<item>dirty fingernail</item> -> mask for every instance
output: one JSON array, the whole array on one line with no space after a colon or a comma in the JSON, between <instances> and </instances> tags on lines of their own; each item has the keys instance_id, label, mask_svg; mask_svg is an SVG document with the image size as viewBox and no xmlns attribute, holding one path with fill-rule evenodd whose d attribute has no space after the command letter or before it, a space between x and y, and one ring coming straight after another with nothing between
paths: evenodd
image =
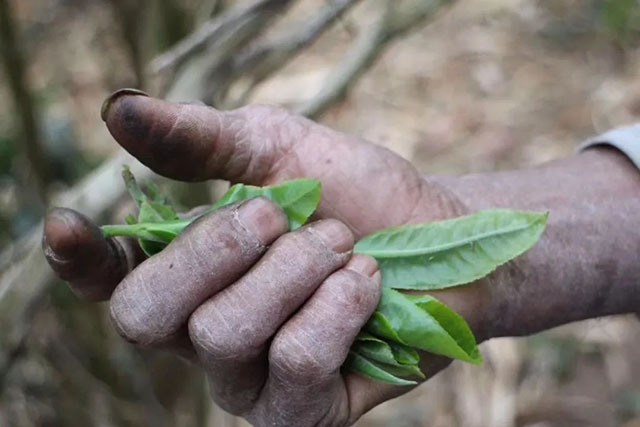
<instances>
[{"instance_id":1,"label":"dirty fingernail","mask_svg":"<svg viewBox=\"0 0 640 427\"><path fill-rule=\"evenodd\" d=\"M114 92L107 97L103 103L101 107L101 116L102 120L106 122L108 112L111 106L116 99L120 97L125 95L129 95L144 96L149 97L150 95L143 91L138 89L130 88L123 88Z\"/></svg>"}]
</instances>

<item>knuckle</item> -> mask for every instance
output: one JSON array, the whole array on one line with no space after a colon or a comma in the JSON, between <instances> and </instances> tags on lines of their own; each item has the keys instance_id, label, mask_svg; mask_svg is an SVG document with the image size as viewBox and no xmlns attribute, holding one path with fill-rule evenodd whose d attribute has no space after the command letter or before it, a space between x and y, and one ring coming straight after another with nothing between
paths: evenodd
<instances>
[{"instance_id":1,"label":"knuckle","mask_svg":"<svg viewBox=\"0 0 640 427\"><path fill-rule=\"evenodd\" d=\"M194 221L166 248L169 253L179 259L182 265L189 266L198 271L207 271L212 264L212 255L218 260L227 259L236 259L245 255L250 256L255 250L255 243L242 227L238 226L234 218L234 207L227 207L202 216Z\"/></svg>"},{"instance_id":2,"label":"knuckle","mask_svg":"<svg viewBox=\"0 0 640 427\"><path fill-rule=\"evenodd\" d=\"M314 234L305 229L301 229L294 232L287 233L281 236L272 244L268 254L271 265L281 265L288 274L299 276L304 275L309 282L314 281L322 280L338 266L339 266L340 260L338 256L327 248Z\"/></svg>"},{"instance_id":3,"label":"knuckle","mask_svg":"<svg viewBox=\"0 0 640 427\"><path fill-rule=\"evenodd\" d=\"M199 354L209 359L217 360L236 359L241 359L249 356L253 353L252 349L256 346L251 345L252 340L247 330L235 326L230 322L225 320L225 316L216 308L214 304L205 304L196 310L191 316L188 323L189 338Z\"/></svg>"},{"instance_id":4,"label":"knuckle","mask_svg":"<svg viewBox=\"0 0 640 427\"><path fill-rule=\"evenodd\" d=\"M314 345L311 343L306 343L297 336L291 333L277 334L271 346L269 357L270 371L279 378L285 381L293 383L313 383L323 380L337 369L331 361L327 354L321 351L313 351Z\"/></svg>"},{"instance_id":5,"label":"knuckle","mask_svg":"<svg viewBox=\"0 0 640 427\"><path fill-rule=\"evenodd\" d=\"M261 104L244 107L239 110L246 119L247 122L251 124L250 128L257 132L260 139L265 135L280 143L275 145L283 148L285 152L291 145L282 143L284 142L301 141L308 135L312 128L313 122L301 116L295 114L279 106Z\"/></svg>"},{"instance_id":6,"label":"knuckle","mask_svg":"<svg viewBox=\"0 0 640 427\"><path fill-rule=\"evenodd\" d=\"M314 254L318 250L309 244L309 236L299 230L293 232L287 233L281 236L273 243L271 253L284 261L292 256L295 256L297 266L306 266L313 263Z\"/></svg>"},{"instance_id":7,"label":"knuckle","mask_svg":"<svg viewBox=\"0 0 640 427\"><path fill-rule=\"evenodd\" d=\"M353 271L344 269L335 273L333 278L339 283L333 287L336 298L344 305L346 310L354 310L355 312L368 311L375 307L380 296L380 287L376 281Z\"/></svg>"},{"instance_id":8,"label":"knuckle","mask_svg":"<svg viewBox=\"0 0 640 427\"><path fill-rule=\"evenodd\" d=\"M157 296L154 290L158 277L148 271L151 267L147 268L143 267L135 270L126 277L115 290L111 298L109 306L110 317L113 324L118 333L129 342L148 347L160 346L170 340L177 332L179 328L174 310L171 305L163 303L163 298Z\"/></svg>"}]
</instances>

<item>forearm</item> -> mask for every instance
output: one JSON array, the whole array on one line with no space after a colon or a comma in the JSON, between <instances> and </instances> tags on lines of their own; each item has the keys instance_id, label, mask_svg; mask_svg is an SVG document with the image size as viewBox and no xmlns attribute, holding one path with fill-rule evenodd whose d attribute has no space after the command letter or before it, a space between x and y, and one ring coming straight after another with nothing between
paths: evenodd
<instances>
[{"instance_id":1,"label":"forearm","mask_svg":"<svg viewBox=\"0 0 640 427\"><path fill-rule=\"evenodd\" d=\"M490 316L486 319L489 336L524 335L572 321L612 314L640 311L640 177L640 173L623 155L612 149L593 149L579 155L532 169L451 177L434 177L428 178L446 187L455 194L472 210L494 207L502 207L550 211L550 216L547 228L540 242L529 253L495 273L487 283L486 302L483 311Z\"/></svg>"}]
</instances>

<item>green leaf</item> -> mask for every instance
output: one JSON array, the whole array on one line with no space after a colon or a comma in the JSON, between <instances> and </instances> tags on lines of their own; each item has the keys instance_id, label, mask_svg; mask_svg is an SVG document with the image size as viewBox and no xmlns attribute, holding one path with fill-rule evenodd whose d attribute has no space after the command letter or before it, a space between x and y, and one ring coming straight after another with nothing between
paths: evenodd
<instances>
[{"instance_id":1,"label":"green leaf","mask_svg":"<svg viewBox=\"0 0 640 427\"><path fill-rule=\"evenodd\" d=\"M395 360L399 363L403 365L417 365L420 360L418 352L411 347L401 344L393 342L386 343L391 347ZM419 373L422 375L422 372Z\"/></svg>"},{"instance_id":2,"label":"green leaf","mask_svg":"<svg viewBox=\"0 0 640 427\"><path fill-rule=\"evenodd\" d=\"M150 200L145 196L140 206L138 219L139 223L157 223L160 225L167 221L173 221L178 220L177 215L171 206ZM140 238L139 243L140 247L147 256L151 256L163 250L166 246L168 242L159 242L154 239ZM178 234L168 234L162 227L151 232L158 238L158 233L163 233L162 238L172 235L171 240Z\"/></svg>"},{"instance_id":3,"label":"green leaf","mask_svg":"<svg viewBox=\"0 0 640 427\"><path fill-rule=\"evenodd\" d=\"M408 299L431 315L440 325L457 343L460 347L476 361L475 363L481 363L482 357L478 350L476 341L473 333L464 318L449 307L430 295L403 295Z\"/></svg>"},{"instance_id":4,"label":"green leaf","mask_svg":"<svg viewBox=\"0 0 640 427\"><path fill-rule=\"evenodd\" d=\"M481 363L481 358L471 331L463 318L457 315L440 303L436 304L426 298L416 302L399 292L389 288L383 288L382 296L377 309L389 322L391 327L400 339L400 343L408 345L415 348L477 364Z\"/></svg>"},{"instance_id":5,"label":"green leaf","mask_svg":"<svg viewBox=\"0 0 640 427\"><path fill-rule=\"evenodd\" d=\"M295 230L304 224L316 209L320 201L321 191L321 186L319 181L312 179L294 179L272 186L259 187L241 184L237 184L231 187L219 201L215 203L209 211L217 209L240 200L244 200L255 197L262 196L266 197L273 201L283 208L288 217L291 230Z\"/></svg>"},{"instance_id":6,"label":"green leaf","mask_svg":"<svg viewBox=\"0 0 640 427\"><path fill-rule=\"evenodd\" d=\"M141 204L146 198L144 194L140 188L135 178L128 165L123 165L122 176L126 187L137 207L140 208Z\"/></svg>"},{"instance_id":7,"label":"green leaf","mask_svg":"<svg viewBox=\"0 0 640 427\"><path fill-rule=\"evenodd\" d=\"M388 342L362 331L358 336L352 348L360 354L365 356L372 360L396 366L405 365L417 365L419 362L419 355L413 348L394 342ZM418 375L422 375L418 368Z\"/></svg>"},{"instance_id":8,"label":"green leaf","mask_svg":"<svg viewBox=\"0 0 640 427\"><path fill-rule=\"evenodd\" d=\"M146 192L142 191L128 167L124 166L123 177L127 187L139 209L139 213L137 221L127 218L127 226L103 226L102 231L107 236L114 236L119 235L137 237L141 247L147 255L152 255L160 251L188 225L194 218L188 221L179 221L174 209L161 194L157 186L151 181L145 182ZM238 201L260 196L264 196L272 200L283 208L289 220L290 229L295 230L304 224L315 210L320 202L321 187L319 181L311 179L294 179L274 186L258 187L241 184L237 184L231 187L223 197L210 208L208 212Z\"/></svg>"},{"instance_id":9,"label":"green leaf","mask_svg":"<svg viewBox=\"0 0 640 427\"><path fill-rule=\"evenodd\" d=\"M165 245L169 243L189 224L190 220L180 220L178 221L170 221L162 223L140 223L128 225L105 225L100 228L105 236L127 236L162 243Z\"/></svg>"},{"instance_id":10,"label":"green leaf","mask_svg":"<svg viewBox=\"0 0 640 427\"><path fill-rule=\"evenodd\" d=\"M386 318L384 314L377 310L376 309L366 324L364 329L370 333L375 335L379 337L382 337L397 343L406 345L406 343L399 337L390 320Z\"/></svg>"},{"instance_id":11,"label":"green leaf","mask_svg":"<svg viewBox=\"0 0 640 427\"><path fill-rule=\"evenodd\" d=\"M129 167L126 164L123 168L122 174L126 187L131 195L139 210L137 220L131 216L125 217L125 222L130 225L138 223L162 223L168 221L174 221L179 219L175 211L168 201L161 193L157 185L152 181L146 180L144 190L137 182ZM167 242L159 241L155 238L148 238L141 235L137 235L140 247L149 256L159 252L166 247ZM157 237L157 229L155 233L151 232L153 237ZM142 233L146 233L144 229L138 228Z\"/></svg>"},{"instance_id":12,"label":"green leaf","mask_svg":"<svg viewBox=\"0 0 640 427\"><path fill-rule=\"evenodd\" d=\"M413 376L425 380L423 379L427 379L418 366L413 365L400 365L394 364L394 365L382 363L369 359L368 360L373 363L379 368L396 377L409 377Z\"/></svg>"},{"instance_id":13,"label":"green leaf","mask_svg":"<svg viewBox=\"0 0 640 427\"><path fill-rule=\"evenodd\" d=\"M388 372L387 368L380 365L355 352L350 352L345 363L346 368L362 374L368 377L396 385L414 385L418 382L400 378Z\"/></svg>"},{"instance_id":14,"label":"green leaf","mask_svg":"<svg viewBox=\"0 0 640 427\"><path fill-rule=\"evenodd\" d=\"M487 275L498 266L521 254L533 246L544 230L547 214L543 213L499 209L481 211L476 214L443 221L389 228L364 237L356 244L354 252L367 254L376 258L379 262L384 286L399 289L412 289L429 290L446 288L471 282Z\"/></svg>"},{"instance_id":15,"label":"green leaf","mask_svg":"<svg viewBox=\"0 0 640 427\"><path fill-rule=\"evenodd\" d=\"M144 185L145 189L143 191L151 201L167 205L169 204L168 199L161 192L157 184L151 180L145 180Z\"/></svg>"},{"instance_id":16,"label":"green leaf","mask_svg":"<svg viewBox=\"0 0 640 427\"><path fill-rule=\"evenodd\" d=\"M178 218L172 207L148 200L143 200L140 207L138 218L138 223L161 223L161 222L177 220Z\"/></svg>"}]
</instances>

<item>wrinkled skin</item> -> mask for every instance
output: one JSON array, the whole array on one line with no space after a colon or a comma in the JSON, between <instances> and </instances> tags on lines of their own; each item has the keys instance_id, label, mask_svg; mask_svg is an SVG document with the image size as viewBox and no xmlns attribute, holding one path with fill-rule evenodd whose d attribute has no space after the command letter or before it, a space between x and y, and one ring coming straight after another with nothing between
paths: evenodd
<instances>
[{"instance_id":1,"label":"wrinkled skin","mask_svg":"<svg viewBox=\"0 0 640 427\"><path fill-rule=\"evenodd\" d=\"M113 324L124 338L142 346L170 349L195 360L208 372L213 399L223 408L258 425L335 426L350 425L374 405L409 390L380 383L340 370L352 342L375 308L380 295L380 274L374 259L361 255L351 256L355 239L386 226L446 218L465 212L465 206L445 189L424 180L411 164L387 150L331 130L272 106L253 106L226 113L199 105L170 103L147 97L117 92L104 110L104 120L115 139L128 151L158 173L175 179L193 181L219 178L256 185L267 185L298 177L312 177L322 181L322 201L312 223L295 232L288 233L286 218L280 208L264 198L231 205L200 219L159 254L145 261L131 240L117 238L104 240L95 226L78 213L64 209L53 210L46 219L44 245L50 264L79 296L94 300L109 300ZM448 362L425 354L424 370L434 373Z\"/></svg>"},{"instance_id":2,"label":"wrinkled skin","mask_svg":"<svg viewBox=\"0 0 640 427\"><path fill-rule=\"evenodd\" d=\"M380 274L374 258L352 254L354 242L363 235L388 226L447 218L485 207L499 206L552 211L547 231L535 249L481 282L432 293L464 316L480 341L496 336L523 335L571 321L608 314L635 312L640 306L640 273L635 255L640 252L640 226L640 177L628 161L616 151L601 149L534 169L457 177L422 177L412 165L389 151L273 107L253 106L223 113L204 106L172 103L119 91L106 102L102 117L120 145L156 172L175 179L193 181L217 178L263 186L298 177L312 177L322 181L322 202L310 225L288 233L286 218L278 206L261 198L229 205L196 221L161 253L146 260L132 240L118 238L103 239L98 228L79 213L66 209L53 209L45 220L43 247L50 265L78 296L91 300L109 300L113 325L125 339L142 346L171 350L198 363L208 373L212 397L221 407L259 426L349 426L371 407L411 389L380 383L340 369L352 342L373 311L380 295ZM429 378L449 363L445 358L422 354L421 367Z\"/></svg>"}]
</instances>

